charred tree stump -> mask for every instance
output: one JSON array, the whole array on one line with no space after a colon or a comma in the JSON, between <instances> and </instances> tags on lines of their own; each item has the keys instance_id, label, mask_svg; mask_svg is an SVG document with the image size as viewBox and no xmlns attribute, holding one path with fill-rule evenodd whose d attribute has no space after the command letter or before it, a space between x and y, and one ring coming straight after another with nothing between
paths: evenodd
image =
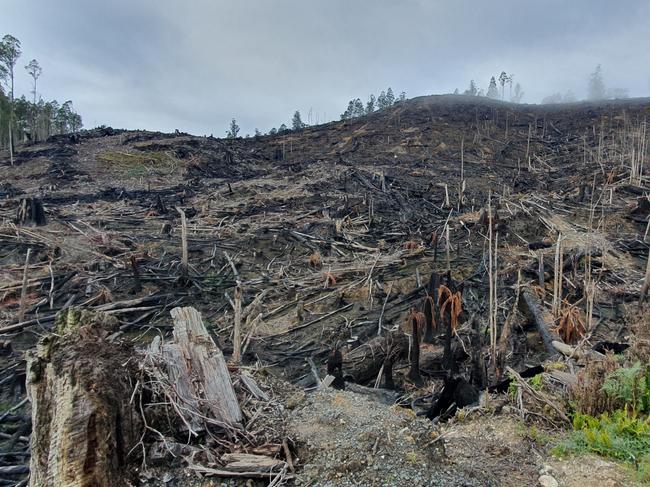
<instances>
[{"instance_id":1,"label":"charred tree stump","mask_svg":"<svg viewBox=\"0 0 650 487\"><path fill-rule=\"evenodd\" d=\"M479 321L473 316L471 321L472 327L471 338L470 342L471 348L471 356L472 366L470 378L470 382L480 389L484 388L486 384L486 366L482 352L483 348L483 336L480 330Z\"/></svg>"},{"instance_id":2,"label":"charred tree stump","mask_svg":"<svg viewBox=\"0 0 650 487\"><path fill-rule=\"evenodd\" d=\"M437 400L426 413L426 418L433 419L440 416L442 421L452 416L458 408L462 408L476 403L479 398L478 389L461 377L445 378L443 389Z\"/></svg>"},{"instance_id":3,"label":"charred tree stump","mask_svg":"<svg viewBox=\"0 0 650 487\"><path fill-rule=\"evenodd\" d=\"M440 318L444 327L444 341L443 364L444 369L452 372L456 372L458 368L453 356L452 343L453 334L452 323L452 306L447 305L445 309L444 316L442 312ZM445 284L452 294L456 293L458 291L462 292L462 287L459 288L454 282L451 276L451 272L448 270L442 278L442 282ZM437 306L441 311L444 306L443 300L444 296L440 295Z\"/></svg>"},{"instance_id":4,"label":"charred tree stump","mask_svg":"<svg viewBox=\"0 0 650 487\"><path fill-rule=\"evenodd\" d=\"M243 418L232 383L223 353L215 344L202 321L200 313L192 307L178 307L170 310L174 322L173 341L162 346L160 351L170 380L175 386L179 402L188 413L194 430L201 430L208 420L238 428Z\"/></svg>"},{"instance_id":5,"label":"charred tree stump","mask_svg":"<svg viewBox=\"0 0 650 487\"><path fill-rule=\"evenodd\" d=\"M390 353L386 357L383 364L383 371L384 387L385 389L394 390L395 388L395 384L393 378L393 373L394 359Z\"/></svg>"},{"instance_id":6,"label":"charred tree stump","mask_svg":"<svg viewBox=\"0 0 650 487\"><path fill-rule=\"evenodd\" d=\"M41 199L31 198L25 198L20 200L19 206L17 212L16 222L21 225L36 226L43 226L47 224L43 205Z\"/></svg>"},{"instance_id":7,"label":"charred tree stump","mask_svg":"<svg viewBox=\"0 0 650 487\"><path fill-rule=\"evenodd\" d=\"M117 320L107 315L73 308L58 314L54 333L42 339L34 352L28 356L27 371L28 394L32 404L31 485L35 487L115 487L129 484L123 473L127 455L140 438L140 426L131 401L132 389L125 366L132 351L107 340L107 336L117 329Z\"/></svg>"},{"instance_id":8,"label":"charred tree stump","mask_svg":"<svg viewBox=\"0 0 650 487\"><path fill-rule=\"evenodd\" d=\"M451 311L450 307L447 307L447 311L442 318L443 323L445 332L444 341L443 366L445 370L452 370L453 365L452 354L452 334Z\"/></svg>"},{"instance_id":9,"label":"charred tree stump","mask_svg":"<svg viewBox=\"0 0 650 487\"><path fill-rule=\"evenodd\" d=\"M327 363L327 373L335 378L332 383L332 387L336 389L341 390L345 388L345 382L343 376L342 368L343 360L342 355L339 349L335 348L329 356Z\"/></svg>"},{"instance_id":10,"label":"charred tree stump","mask_svg":"<svg viewBox=\"0 0 650 487\"><path fill-rule=\"evenodd\" d=\"M436 325L436 316L438 313L437 299L439 284L440 286L440 277L438 273L433 272L430 278L427 290L427 295L424 304L424 313L426 320L423 342L429 344L433 343L434 333Z\"/></svg>"}]
</instances>

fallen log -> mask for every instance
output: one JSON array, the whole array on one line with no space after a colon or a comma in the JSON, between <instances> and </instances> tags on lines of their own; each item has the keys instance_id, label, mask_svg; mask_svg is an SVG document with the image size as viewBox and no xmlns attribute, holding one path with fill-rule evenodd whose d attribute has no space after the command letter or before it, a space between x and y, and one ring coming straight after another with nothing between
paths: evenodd
<instances>
[{"instance_id":1,"label":"fallen log","mask_svg":"<svg viewBox=\"0 0 650 487\"><path fill-rule=\"evenodd\" d=\"M596 360L605 360L605 355L593 350L587 349L583 349L566 344L560 341L553 341L552 344L555 350L559 352L563 355L570 358L581 359L590 358Z\"/></svg>"},{"instance_id":2,"label":"fallen log","mask_svg":"<svg viewBox=\"0 0 650 487\"><path fill-rule=\"evenodd\" d=\"M224 454L221 458L222 461L226 463L225 470L236 472L253 472L268 473L277 468L282 468L285 464L285 462L281 460L272 458L268 456L242 453L231 453L229 454Z\"/></svg>"},{"instance_id":3,"label":"fallen log","mask_svg":"<svg viewBox=\"0 0 650 487\"><path fill-rule=\"evenodd\" d=\"M395 360L406 355L408 348L408 338L401 330L397 330L386 337L377 337L356 348L344 355L342 369L346 381L362 384L371 380L375 380L388 353L391 353Z\"/></svg>"},{"instance_id":4,"label":"fallen log","mask_svg":"<svg viewBox=\"0 0 650 487\"><path fill-rule=\"evenodd\" d=\"M558 353L553 345L553 341L562 342L558 334L552 330L553 324L553 320L551 315L548 311L544 310L539 300L530 289L526 289L522 291L523 298L523 302L526 306L529 315L536 326L543 341L545 347L548 353L554 356Z\"/></svg>"},{"instance_id":5,"label":"fallen log","mask_svg":"<svg viewBox=\"0 0 650 487\"><path fill-rule=\"evenodd\" d=\"M27 379L28 393L32 406L32 421L33 425L30 485L40 487L115 486L128 484L124 474L127 454L138 441L140 426L130 400L132 391L126 366L133 352L106 340L107 336L117 329L118 321L106 315L72 307L57 315L54 333L43 338L27 360Z\"/></svg>"}]
</instances>

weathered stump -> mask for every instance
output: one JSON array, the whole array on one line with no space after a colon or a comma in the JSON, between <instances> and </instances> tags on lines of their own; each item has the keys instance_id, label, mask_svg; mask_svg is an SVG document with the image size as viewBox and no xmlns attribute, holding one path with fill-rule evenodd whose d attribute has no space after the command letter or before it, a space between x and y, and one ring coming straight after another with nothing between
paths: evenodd
<instances>
[{"instance_id":1,"label":"weathered stump","mask_svg":"<svg viewBox=\"0 0 650 487\"><path fill-rule=\"evenodd\" d=\"M126 485L124 470L127 454L138 441L140 426L130 401L132 390L125 364L131 355L130 348L107 341L107 336L117 328L117 322L113 317L80 309L68 309L58 316L54 333L43 338L35 351L28 355L27 374L28 394L32 404L31 485L35 487L109 487Z\"/></svg>"}]
</instances>

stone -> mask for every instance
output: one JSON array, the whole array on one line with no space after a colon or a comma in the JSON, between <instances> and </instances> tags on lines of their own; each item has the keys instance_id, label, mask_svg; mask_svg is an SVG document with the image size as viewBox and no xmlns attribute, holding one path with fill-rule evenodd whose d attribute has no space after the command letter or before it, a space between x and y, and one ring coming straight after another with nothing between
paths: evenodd
<instances>
[{"instance_id":1,"label":"stone","mask_svg":"<svg viewBox=\"0 0 650 487\"><path fill-rule=\"evenodd\" d=\"M538 480L540 486L543 487L559 487L557 480L553 477L549 475L541 475Z\"/></svg>"}]
</instances>

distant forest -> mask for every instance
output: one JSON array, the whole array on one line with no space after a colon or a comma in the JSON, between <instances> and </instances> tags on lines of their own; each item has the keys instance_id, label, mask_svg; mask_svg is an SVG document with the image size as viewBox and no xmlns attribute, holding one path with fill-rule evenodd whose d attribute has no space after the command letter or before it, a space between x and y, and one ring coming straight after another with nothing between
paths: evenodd
<instances>
[{"instance_id":1,"label":"distant forest","mask_svg":"<svg viewBox=\"0 0 650 487\"><path fill-rule=\"evenodd\" d=\"M39 82L43 70L37 60L33 59L24 66L24 71L20 69L19 62L22 53L22 49L20 41L7 33L0 42L0 148L9 148L12 164L13 162L13 148L17 142L46 140L50 135L75 132L82 128L82 117L76 113L70 100L60 103L56 100L47 101L42 98L38 92ZM21 75L30 77L32 87L29 98L23 95L18 98L14 89L16 77Z\"/></svg>"}]
</instances>

